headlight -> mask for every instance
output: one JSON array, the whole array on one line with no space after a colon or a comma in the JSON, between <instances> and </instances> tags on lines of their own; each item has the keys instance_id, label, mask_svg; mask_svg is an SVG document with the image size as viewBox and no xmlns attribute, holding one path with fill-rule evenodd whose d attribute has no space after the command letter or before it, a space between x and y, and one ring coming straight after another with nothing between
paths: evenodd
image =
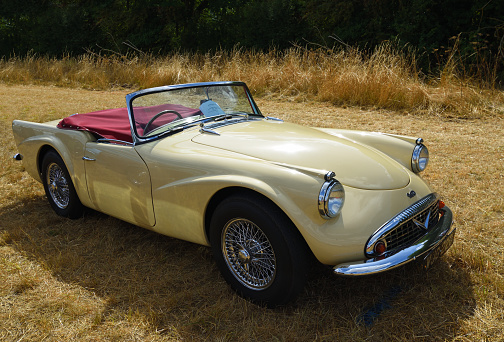
<instances>
[{"instance_id":1,"label":"headlight","mask_svg":"<svg viewBox=\"0 0 504 342\"><path fill-rule=\"evenodd\" d=\"M429 154L428 150L426 146L420 143L416 145L413 151L411 163L412 170L417 173L423 171L427 166L429 159Z\"/></svg>"},{"instance_id":2,"label":"headlight","mask_svg":"<svg viewBox=\"0 0 504 342\"><path fill-rule=\"evenodd\" d=\"M333 218L339 215L342 209L344 202L345 198L345 194L344 189L341 183L332 177L334 176L334 173L328 173L326 176L326 182L323 184L319 194L318 202L319 212L321 216L327 219Z\"/></svg>"}]
</instances>

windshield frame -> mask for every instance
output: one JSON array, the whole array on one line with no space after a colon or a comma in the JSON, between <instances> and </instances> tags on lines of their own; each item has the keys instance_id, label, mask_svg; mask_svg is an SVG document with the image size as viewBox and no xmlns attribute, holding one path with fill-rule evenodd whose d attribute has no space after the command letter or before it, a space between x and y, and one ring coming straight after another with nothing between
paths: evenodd
<instances>
[{"instance_id":1,"label":"windshield frame","mask_svg":"<svg viewBox=\"0 0 504 342\"><path fill-rule=\"evenodd\" d=\"M203 123L214 120L211 116L202 120L196 120L197 123L189 123L186 125L178 126L166 131L150 136L142 136L137 131L134 119L133 108L133 101L137 98L148 94L152 94L182 89L196 88L220 86L237 86L242 87L253 111L250 115L264 117L254 100L247 86L244 82L236 81L225 81L221 82L208 82L184 84L172 85L150 88L137 91L126 95L127 109L130 123L130 127L134 144L139 144L151 141L179 132L185 128L192 127L199 123Z\"/></svg>"}]
</instances>

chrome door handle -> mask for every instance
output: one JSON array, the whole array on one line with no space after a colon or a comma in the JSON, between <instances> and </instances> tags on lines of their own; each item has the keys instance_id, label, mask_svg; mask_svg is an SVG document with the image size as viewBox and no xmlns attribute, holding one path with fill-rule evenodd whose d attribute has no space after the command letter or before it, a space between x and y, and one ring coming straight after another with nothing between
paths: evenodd
<instances>
[{"instance_id":1,"label":"chrome door handle","mask_svg":"<svg viewBox=\"0 0 504 342\"><path fill-rule=\"evenodd\" d=\"M96 159L85 156L81 158L84 160L87 161L95 161Z\"/></svg>"}]
</instances>

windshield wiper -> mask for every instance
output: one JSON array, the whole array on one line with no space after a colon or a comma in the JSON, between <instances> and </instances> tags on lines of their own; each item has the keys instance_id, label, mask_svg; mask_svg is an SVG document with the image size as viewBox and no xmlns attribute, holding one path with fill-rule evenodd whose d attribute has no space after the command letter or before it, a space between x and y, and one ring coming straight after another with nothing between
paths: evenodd
<instances>
[{"instance_id":1,"label":"windshield wiper","mask_svg":"<svg viewBox=\"0 0 504 342\"><path fill-rule=\"evenodd\" d=\"M262 117L262 115L253 113L235 112L237 113L226 113L213 116L199 118L186 124L181 126L177 126L171 129L165 131L153 136L157 138L158 137L171 134L176 133L195 126L199 124L204 124L213 121L226 120L234 116L238 116L243 117L247 120L249 116L257 116Z\"/></svg>"},{"instance_id":2,"label":"windshield wiper","mask_svg":"<svg viewBox=\"0 0 504 342\"><path fill-rule=\"evenodd\" d=\"M226 113L197 119L183 126L183 128L188 128L194 126L199 123L203 123L204 124L211 121L217 121L225 119L231 118L234 116L239 116L248 119L249 116L262 116L263 115L250 113L237 112L235 113Z\"/></svg>"}]
</instances>

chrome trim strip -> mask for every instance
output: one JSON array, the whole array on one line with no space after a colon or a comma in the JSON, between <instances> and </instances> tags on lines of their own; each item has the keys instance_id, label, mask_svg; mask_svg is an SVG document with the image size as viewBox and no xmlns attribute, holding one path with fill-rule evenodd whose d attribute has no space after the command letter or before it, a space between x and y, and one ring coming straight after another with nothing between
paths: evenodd
<instances>
[{"instance_id":1,"label":"chrome trim strip","mask_svg":"<svg viewBox=\"0 0 504 342\"><path fill-rule=\"evenodd\" d=\"M284 120L274 117L266 116L265 119L268 120L273 121L284 122Z\"/></svg>"},{"instance_id":2,"label":"chrome trim strip","mask_svg":"<svg viewBox=\"0 0 504 342\"><path fill-rule=\"evenodd\" d=\"M366 244L365 250L365 254L369 256L372 255L375 243L391 231L424 211L430 208L431 205L439 199L437 193L431 193L416 202L404 210L388 221L373 233Z\"/></svg>"},{"instance_id":3,"label":"chrome trim strip","mask_svg":"<svg viewBox=\"0 0 504 342\"><path fill-rule=\"evenodd\" d=\"M130 145L133 146L133 143L121 140L115 139L111 139L101 138L96 141L99 143L117 143L126 145Z\"/></svg>"},{"instance_id":4,"label":"chrome trim strip","mask_svg":"<svg viewBox=\"0 0 504 342\"><path fill-rule=\"evenodd\" d=\"M213 122L203 123L204 127L211 129L223 127L234 124L250 121L257 121L261 119L259 118L251 118L248 114L243 118L235 118L227 119L227 118L221 121Z\"/></svg>"},{"instance_id":5,"label":"chrome trim strip","mask_svg":"<svg viewBox=\"0 0 504 342\"><path fill-rule=\"evenodd\" d=\"M13 159L17 161L21 161L23 158L23 157L20 153L16 153L13 157Z\"/></svg>"},{"instance_id":6,"label":"chrome trim strip","mask_svg":"<svg viewBox=\"0 0 504 342\"><path fill-rule=\"evenodd\" d=\"M432 229L415 244L379 261L380 258L370 259L354 263L345 263L337 265L333 268L333 272L338 275L347 276L358 276L374 274L387 271L418 259L425 259L449 237L456 232L456 228L452 225L453 221L453 216L451 211L446 205L443 209L444 213L437 226Z\"/></svg>"}]
</instances>

